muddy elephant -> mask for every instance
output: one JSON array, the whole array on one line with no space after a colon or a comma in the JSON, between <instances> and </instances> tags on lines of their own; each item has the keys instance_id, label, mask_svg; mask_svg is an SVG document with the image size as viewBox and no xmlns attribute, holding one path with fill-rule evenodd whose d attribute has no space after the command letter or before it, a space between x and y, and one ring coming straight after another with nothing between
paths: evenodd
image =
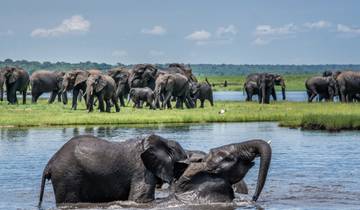
<instances>
[{"instance_id":1,"label":"muddy elephant","mask_svg":"<svg viewBox=\"0 0 360 210\"><path fill-rule=\"evenodd\" d=\"M26 104L26 98L27 90L29 83L29 75L27 71L21 68L17 67L10 67L6 66L1 70L0 77L1 77L0 82L5 82L7 94L7 99L10 104L17 104L18 102L16 95L17 90L18 91L22 94L23 100L23 104Z\"/></svg>"},{"instance_id":2,"label":"muddy elephant","mask_svg":"<svg viewBox=\"0 0 360 210\"><path fill-rule=\"evenodd\" d=\"M285 100L286 98L286 87L284 78L280 75L279 74L259 73L254 73L247 76L243 89L246 94L246 101L252 101L253 94L254 95L264 94L263 93L261 89L260 91L260 79L273 78L273 81L267 82L265 82L272 86L270 91L266 89L265 88L266 92L270 92L271 96L272 96L273 100L277 100L275 85L277 85L281 86L282 92L282 99ZM274 85L270 84L274 82ZM266 76L264 78L264 75L268 75Z\"/></svg>"},{"instance_id":3,"label":"muddy elephant","mask_svg":"<svg viewBox=\"0 0 360 210\"><path fill-rule=\"evenodd\" d=\"M188 79L183 75L178 73L172 74L165 73L158 76L155 83L156 84L155 89L155 104L160 104L161 98L163 98L161 108L171 108L170 98L173 97L178 99L176 108L183 108L184 102L188 108L193 108L194 104L192 99L190 95L190 83Z\"/></svg>"},{"instance_id":4,"label":"muddy elephant","mask_svg":"<svg viewBox=\"0 0 360 210\"><path fill-rule=\"evenodd\" d=\"M204 108L204 104L205 100L207 100L209 101L211 106L215 105L214 104L212 86L211 86L206 77L205 82L199 83L192 83L191 86L191 97L193 98L195 106L196 108L197 100L200 100L201 104L200 103L200 108Z\"/></svg>"},{"instance_id":5,"label":"muddy elephant","mask_svg":"<svg viewBox=\"0 0 360 210\"><path fill-rule=\"evenodd\" d=\"M120 67L116 68L109 70L107 74L113 78L116 84L116 95L119 99L120 103L120 105L124 107L125 105L124 97L125 98L127 98L127 96L129 93L130 89L128 80L130 75L130 70L124 67Z\"/></svg>"},{"instance_id":6,"label":"muddy elephant","mask_svg":"<svg viewBox=\"0 0 360 210\"><path fill-rule=\"evenodd\" d=\"M143 88L131 88L129 94L129 102L131 99L134 104L133 107L136 108L142 108L143 101L144 102L146 102L150 109L155 109L154 100L155 102L155 96L154 91L147 87Z\"/></svg>"},{"instance_id":7,"label":"muddy elephant","mask_svg":"<svg viewBox=\"0 0 360 210\"><path fill-rule=\"evenodd\" d=\"M65 98L66 92L72 90L73 99L72 100L72 109L75 110L77 109L77 100L80 92L85 93L86 93L86 82L89 76L92 75L100 75L102 71L96 70L86 70L88 71L82 70L71 70L73 71L66 72L66 73L63 78L61 93L62 92L63 99L63 103L67 105L67 98ZM85 100L86 102L86 98L84 95Z\"/></svg>"},{"instance_id":8,"label":"muddy elephant","mask_svg":"<svg viewBox=\"0 0 360 210\"><path fill-rule=\"evenodd\" d=\"M148 87L154 90L155 86L155 82L158 70L154 65L148 64L138 64L134 66L130 72L129 78L128 79L128 83L130 88L143 87Z\"/></svg>"},{"instance_id":9,"label":"muddy elephant","mask_svg":"<svg viewBox=\"0 0 360 210\"><path fill-rule=\"evenodd\" d=\"M348 71L344 71L337 75L336 80L338 85L340 98L341 102L351 102L355 99L357 94L360 94L360 72Z\"/></svg>"},{"instance_id":10,"label":"muddy elephant","mask_svg":"<svg viewBox=\"0 0 360 210\"><path fill-rule=\"evenodd\" d=\"M31 75L30 80L32 99L32 103L36 103L41 94L48 92L51 92L51 95L48 101L48 103L53 103L57 95L58 97L58 101L61 102L61 93L60 91L62 87L63 76L65 75L65 72L61 72L51 71L40 70L35 72Z\"/></svg>"},{"instance_id":11,"label":"muddy elephant","mask_svg":"<svg viewBox=\"0 0 360 210\"><path fill-rule=\"evenodd\" d=\"M257 157L260 157L260 168L259 168L257 184L252 200L257 201L264 186L270 165L272 152L269 144L262 140L252 140L239 143L231 144L212 149L211 149L202 162L188 163L184 162L182 167L184 171L180 177L173 184L173 190L175 197L185 203L199 203L224 202L232 202L234 195L233 184L237 183L243 179L249 170L254 164L253 160Z\"/></svg>"},{"instance_id":12,"label":"muddy elephant","mask_svg":"<svg viewBox=\"0 0 360 210\"><path fill-rule=\"evenodd\" d=\"M192 72L192 70L190 66L189 65L187 66L183 64L176 63L172 63L167 66L169 67L162 70L167 73L174 74L178 73L182 74L188 78L190 82L198 82L197 78L196 77Z\"/></svg>"},{"instance_id":13,"label":"muddy elephant","mask_svg":"<svg viewBox=\"0 0 360 210\"><path fill-rule=\"evenodd\" d=\"M142 203L154 200L154 194L157 177L168 183L172 182L177 172L176 162L186 160L186 153L178 143L171 141L172 146L169 146L169 140L153 134L143 138L130 139L122 142L111 142L88 135L78 136L73 138L63 145L61 149L54 154L47 164L43 172L40 191L39 206L41 205L46 179L51 179L57 204L66 203L76 203L83 202L94 203L115 201L122 200L129 200Z\"/></svg>"},{"instance_id":14,"label":"muddy elephant","mask_svg":"<svg viewBox=\"0 0 360 210\"><path fill-rule=\"evenodd\" d=\"M308 102L312 102L314 98L318 95L319 96L319 100L320 102L323 98L327 101L332 101L334 100L334 96L337 95L338 91L336 80L331 76L325 76L327 77L321 76L316 76L310 78L306 80L305 85L308 97Z\"/></svg>"},{"instance_id":15,"label":"muddy elephant","mask_svg":"<svg viewBox=\"0 0 360 210\"><path fill-rule=\"evenodd\" d=\"M104 101L106 105L106 112L110 112L111 110L111 102L114 104L116 112L119 112L120 110L117 99L115 93L115 87L116 89L115 81L110 76L106 75L100 75L92 74L87 78L86 85L86 102L89 113L93 111L94 101L94 97L98 98L99 108L100 112L104 112Z\"/></svg>"}]
</instances>

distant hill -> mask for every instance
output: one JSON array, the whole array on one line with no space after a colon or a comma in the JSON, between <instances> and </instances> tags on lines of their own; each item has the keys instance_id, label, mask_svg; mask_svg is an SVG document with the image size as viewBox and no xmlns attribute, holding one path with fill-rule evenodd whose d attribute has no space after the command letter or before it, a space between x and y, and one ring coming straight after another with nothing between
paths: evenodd
<instances>
[{"instance_id":1,"label":"distant hill","mask_svg":"<svg viewBox=\"0 0 360 210\"><path fill-rule=\"evenodd\" d=\"M340 65L336 64L316 65L257 65L245 64L241 65L225 64L191 64L193 71L196 75L207 76L221 76L242 75L246 75L250 73L259 72L268 72L284 74L319 74L326 70L353 70L360 71L360 64L354 64ZM53 62L43 62L22 60L18 60L14 61L10 59L5 60L0 62L0 67L9 66L17 66L21 67L25 69L31 73L34 71L43 69L50 70L69 70L77 68L82 69L94 69L107 70L117 66L127 66L131 67L131 65L125 65L120 63L116 65L112 65L104 63L86 62L75 63L59 62L51 63ZM163 69L168 64L155 64Z\"/></svg>"}]
</instances>

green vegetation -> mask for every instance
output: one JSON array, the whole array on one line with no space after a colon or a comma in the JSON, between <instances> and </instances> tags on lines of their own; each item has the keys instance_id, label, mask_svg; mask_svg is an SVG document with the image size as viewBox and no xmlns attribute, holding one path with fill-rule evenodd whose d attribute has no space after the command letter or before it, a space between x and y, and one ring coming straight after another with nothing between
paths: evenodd
<instances>
[{"instance_id":1,"label":"green vegetation","mask_svg":"<svg viewBox=\"0 0 360 210\"><path fill-rule=\"evenodd\" d=\"M169 110L160 110L134 109L129 107L123 108L120 113L87 113L82 102L77 111L71 110L69 104L65 107L59 103L48 105L45 100L41 100L38 104L16 105L8 105L3 101L0 106L0 126L5 127L38 126L79 125L98 125L109 124L113 125L122 124L143 124L166 123L195 123L218 122L247 122L270 121L279 122L280 126L293 127L301 127L305 129L323 129L330 130L353 129L360 129L360 109L358 104L322 103L315 103L309 104L305 102L278 102L267 105L261 105L254 102L217 102L213 108L206 104L206 108L189 109L179 110L175 109ZM225 114L219 114L220 109L226 109Z\"/></svg>"},{"instance_id":2,"label":"green vegetation","mask_svg":"<svg viewBox=\"0 0 360 210\"><path fill-rule=\"evenodd\" d=\"M240 75L238 76L207 76L208 80L211 84L215 84L215 86L213 90L218 91L242 91L244 82L245 82L246 76L242 76ZM286 74L282 76L284 76L286 85L287 91L300 91L305 90L305 83L306 79L314 75L307 74L303 74L295 75ZM198 77L199 81L204 81L206 77L200 76ZM225 79L228 83L228 87L223 87ZM275 87L279 90L281 90L279 86Z\"/></svg>"}]
</instances>

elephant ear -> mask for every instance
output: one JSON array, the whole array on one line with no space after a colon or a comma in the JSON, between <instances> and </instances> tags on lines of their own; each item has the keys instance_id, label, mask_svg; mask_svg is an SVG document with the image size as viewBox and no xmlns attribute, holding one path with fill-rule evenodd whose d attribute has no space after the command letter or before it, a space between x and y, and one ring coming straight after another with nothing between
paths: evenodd
<instances>
[{"instance_id":1,"label":"elephant ear","mask_svg":"<svg viewBox=\"0 0 360 210\"><path fill-rule=\"evenodd\" d=\"M85 71L80 71L76 73L76 77L74 86L76 86L85 81L86 81L89 75L89 73Z\"/></svg>"},{"instance_id":2,"label":"elephant ear","mask_svg":"<svg viewBox=\"0 0 360 210\"><path fill-rule=\"evenodd\" d=\"M172 148L167 145L167 140L159 136L153 134L145 138L142 143L144 151L141 155L141 158L146 168L155 175L167 183L171 183L171 182L175 176L179 177L180 171L184 171L184 167L188 164L175 160L174 155L176 157L175 152Z\"/></svg>"},{"instance_id":3,"label":"elephant ear","mask_svg":"<svg viewBox=\"0 0 360 210\"><path fill-rule=\"evenodd\" d=\"M17 79L18 81L19 76L19 72L14 68L11 69L11 74L8 81L10 82L8 83L14 83Z\"/></svg>"},{"instance_id":4,"label":"elephant ear","mask_svg":"<svg viewBox=\"0 0 360 210\"><path fill-rule=\"evenodd\" d=\"M100 92L107 84L107 83L104 77L103 76L99 76L97 80L97 85L96 83L95 90L96 92Z\"/></svg>"},{"instance_id":5,"label":"elephant ear","mask_svg":"<svg viewBox=\"0 0 360 210\"><path fill-rule=\"evenodd\" d=\"M208 155L205 159L205 160L207 167L208 172L219 174L225 172L229 170L236 165L237 161L238 161L237 157L230 152L226 150L224 150L220 148L221 149L211 149Z\"/></svg>"}]
</instances>

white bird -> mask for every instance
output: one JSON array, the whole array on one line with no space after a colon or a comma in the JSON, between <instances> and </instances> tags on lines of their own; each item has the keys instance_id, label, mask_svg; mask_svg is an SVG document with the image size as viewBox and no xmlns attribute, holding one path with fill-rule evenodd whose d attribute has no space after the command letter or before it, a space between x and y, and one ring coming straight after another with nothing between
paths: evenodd
<instances>
[{"instance_id":1,"label":"white bird","mask_svg":"<svg viewBox=\"0 0 360 210\"><path fill-rule=\"evenodd\" d=\"M224 114L225 113L225 109L221 109L219 112L219 114Z\"/></svg>"},{"instance_id":2,"label":"white bird","mask_svg":"<svg viewBox=\"0 0 360 210\"><path fill-rule=\"evenodd\" d=\"M267 143L268 143L270 146L272 141L270 139Z\"/></svg>"}]
</instances>

